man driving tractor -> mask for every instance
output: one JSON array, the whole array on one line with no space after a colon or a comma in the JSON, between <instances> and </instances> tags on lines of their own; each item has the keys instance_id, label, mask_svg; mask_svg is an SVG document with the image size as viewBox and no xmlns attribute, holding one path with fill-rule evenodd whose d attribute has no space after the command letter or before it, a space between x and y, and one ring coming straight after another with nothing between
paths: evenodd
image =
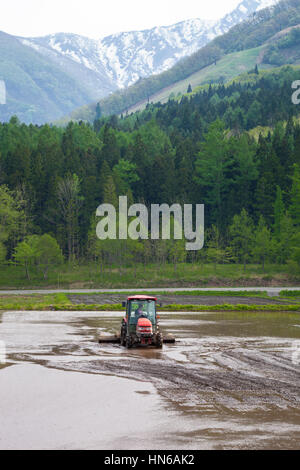
<instances>
[{"instance_id":1,"label":"man driving tractor","mask_svg":"<svg viewBox=\"0 0 300 470\"><path fill-rule=\"evenodd\" d=\"M138 307L135 311L135 317L138 318L146 318L146 315L144 315L143 308L143 303L139 303Z\"/></svg>"}]
</instances>

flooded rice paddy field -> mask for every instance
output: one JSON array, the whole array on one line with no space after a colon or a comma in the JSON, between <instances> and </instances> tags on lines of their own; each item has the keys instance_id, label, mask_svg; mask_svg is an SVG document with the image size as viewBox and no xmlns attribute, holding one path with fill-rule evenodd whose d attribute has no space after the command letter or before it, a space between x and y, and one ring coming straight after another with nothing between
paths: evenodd
<instances>
[{"instance_id":1,"label":"flooded rice paddy field","mask_svg":"<svg viewBox=\"0 0 300 470\"><path fill-rule=\"evenodd\" d=\"M161 313L161 326L164 332L176 334L176 345L164 345L163 350L149 349L125 349L118 345L99 345L97 341L99 334L117 331L123 314L116 312L5 312L0 315L0 340L6 343L7 361L0 368L0 448L137 449L300 449L300 315L296 313Z\"/></svg>"}]
</instances>

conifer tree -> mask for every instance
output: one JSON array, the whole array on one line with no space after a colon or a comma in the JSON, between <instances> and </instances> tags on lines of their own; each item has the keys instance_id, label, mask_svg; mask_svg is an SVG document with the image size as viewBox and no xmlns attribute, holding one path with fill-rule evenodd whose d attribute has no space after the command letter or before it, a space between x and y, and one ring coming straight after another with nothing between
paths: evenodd
<instances>
[{"instance_id":1,"label":"conifer tree","mask_svg":"<svg viewBox=\"0 0 300 470\"><path fill-rule=\"evenodd\" d=\"M285 207L283 201L281 188L278 185L276 188L276 197L274 205L274 235L277 240L279 240L282 226L282 222L285 212Z\"/></svg>"},{"instance_id":2,"label":"conifer tree","mask_svg":"<svg viewBox=\"0 0 300 470\"><path fill-rule=\"evenodd\" d=\"M252 247L254 239L254 227L252 219L248 215L247 211L243 209L240 215L235 215L233 219L232 224L229 229L230 236L231 240L231 246L234 254L237 260L242 262L244 266L244 273L246 270L246 264L249 260Z\"/></svg>"},{"instance_id":3,"label":"conifer tree","mask_svg":"<svg viewBox=\"0 0 300 470\"><path fill-rule=\"evenodd\" d=\"M298 164L294 164L294 173L292 179L292 186L290 196L290 203L289 212L292 218L294 224L298 227L300 226L300 168Z\"/></svg>"},{"instance_id":4,"label":"conifer tree","mask_svg":"<svg viewBox=\"0 0 300 470\"><path fill-rule=\"evenodd\" d=\"M271 253L272 248L271 239L271 235L270 231L265 222L264 218L261 215L255 234L255 238L253 247L252 251L257 260L262 263L262 267L264 273L265 270L265 265L269 258Z\"/></svg>"}]
</instances>

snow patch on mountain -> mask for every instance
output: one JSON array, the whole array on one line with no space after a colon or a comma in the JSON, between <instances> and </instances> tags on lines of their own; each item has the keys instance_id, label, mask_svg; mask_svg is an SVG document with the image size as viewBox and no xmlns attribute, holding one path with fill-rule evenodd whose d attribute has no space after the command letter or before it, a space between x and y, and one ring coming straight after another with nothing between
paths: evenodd
<instances>
[{"instance_id":1,"label":"snow patch on mountain","mask_svg":"<svg viewBox=\"0 0 300 470\"><path fill-rule=\"evenodd\" d=\"M231 27L239 23L257 11L275 4L279 0L242 0L234 10L217 21L210 21L197 18L188 20L169 26L162 26L142 31L133 31L116 34L97 40L73 34L60 33L38 38L19 38L22 42L43 54L53 56L55 53L57 58L63 56L92 71L113 84L112 88L124 88L136 82L139 78L162 72L170 68L180 59L195 52L216 37L227 32Z\"/></svg>"}]
</instances>

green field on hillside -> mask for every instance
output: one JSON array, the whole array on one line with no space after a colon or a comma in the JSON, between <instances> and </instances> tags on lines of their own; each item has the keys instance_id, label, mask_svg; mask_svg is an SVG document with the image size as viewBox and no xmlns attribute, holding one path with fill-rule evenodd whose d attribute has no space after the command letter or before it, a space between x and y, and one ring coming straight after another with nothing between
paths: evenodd
<instances>
[{"instance_id":1,"label":"green field on hillside","mask_svg":"<svg viewBox=\"0 0 300 470\"><path fill-rule=\"evenodd\" d=\"M166 103L172 94L176 97L178 93L185 94L190 83L193 89L201 85L212 83L228 82L239 75L254 68L258 60L260 54L264 46L259 47L234 53L225 56L218 61L216 65L212 64L204 68L184 79L164 89L150 97L150 102L159 102ZM148 100L144 100L136 105L129 109L129 113L134 112L144 109Z\"/></svg>"}]
</instances>

